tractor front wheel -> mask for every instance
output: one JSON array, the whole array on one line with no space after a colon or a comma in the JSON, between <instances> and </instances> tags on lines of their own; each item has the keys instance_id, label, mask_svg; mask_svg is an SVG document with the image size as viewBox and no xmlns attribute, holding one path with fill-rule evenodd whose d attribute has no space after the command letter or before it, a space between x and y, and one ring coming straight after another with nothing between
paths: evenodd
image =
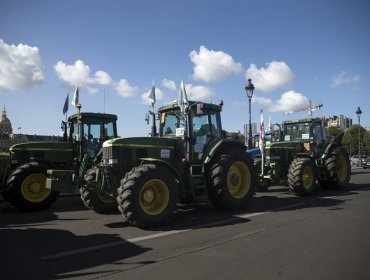
<instances>
[{"instance_id":1,"label":"tractor front wheel","mask_svg":"<svg viewBox=\"0 0 370 280\"><path fill-rule=\"evenodd\" d=\"M50 207L56 200L59 194L60 193L46 188L46 175L47 167L37 162L29 162L18 167L10 174L3 192L3 197L15 207L23 211L29 211L42 210Z\"/></svg>"},{"instance_id":2,"label":"tractor front wheel","mask_svg":"<svg viewBox=\"0 0 370 280\"><path fill-rule=\"evenodd\" d=\"M305 196L310 194L314 191L316 182L316 177L315 168L313 162L308 158L295 158L292 162L289 168L288 173L288 178L287 182L289 187L289 190L293 193L299 196Z\"/></svg>"},{"instance_id":3,"label":"tractor front wheel","mask_svg":"<svg viewBox=\"0 0 370 280\"><path fill-rule=\"evenodd\" d=\"M173 212L177 203L177 180L170 170L162 164L145 164L132 169L121 181L121 185L118 190L118 194L117 198L118 208L122 214L128 221L132 225L140 227L146 227L157 226L164 223L169 219Z\"/></svg>"},{"instance_id":4,"label":"tractor front wheel","mask_svg":"<svg viewBox=\"0 0 370 280\"><path fill-rule=\"evenodd\" d=\"M255 192L256 180L256 173L254 169L252 159L244 151L234 151L234 152L222 154L215 159L214 162L209 171L207 182L208 186L208 192L210 200L218 207L225 210L234 210L243 209L247 207L249 201L253 196Z\"/></svg>"},{"instance_id":5,"label":"tractor front wheel","mask_svg":"<svg viewBox=\"0 0 370 280\"><path fill-rule=\"evenodd\" d=\"M116 199L111 196L103 191L99 186L98 182L95 182L97 170L96 168L92 168L85 173L84 180L87 182L80 189L81 198L86 207L100 214L105 214L112 213L117 211L117 204Z\"/></svg>"}]
</instances>

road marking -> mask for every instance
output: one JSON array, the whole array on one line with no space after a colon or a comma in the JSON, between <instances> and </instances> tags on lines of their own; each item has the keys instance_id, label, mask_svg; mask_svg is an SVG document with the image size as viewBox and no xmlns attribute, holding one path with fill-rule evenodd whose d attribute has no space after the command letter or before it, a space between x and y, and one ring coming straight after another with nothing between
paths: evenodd
<instances>
[{"instance_id":1,"label":"road marking","mask_svg":"<svg viewBox=\"0 0 370 280\"><path fill-rule=\"evenodd\" d=\"M205 224L182 230L174 230L153 234L145 236L132 238L130 239L113 242L72 250L62 252L54 254L41 256L41 260L46 261L79 254L118 246L123 245L129 243L134 243L166 236L173 235L186 232L205 227L210 227L231 222L240 218L245 219L271 213L278 211L289 209L301 206L306 203L302 202L269 210L264 212L259 212L246 214L236 215L230 218Z\"/></svg>"}]
</instances>

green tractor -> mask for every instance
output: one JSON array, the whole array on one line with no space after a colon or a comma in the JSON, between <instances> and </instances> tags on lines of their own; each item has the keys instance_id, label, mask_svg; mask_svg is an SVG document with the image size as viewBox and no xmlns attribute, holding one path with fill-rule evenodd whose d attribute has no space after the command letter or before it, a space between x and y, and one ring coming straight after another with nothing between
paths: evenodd
<instances>
[{"instance_id":1,"label":"green tractor","mask_svg":"<svg viewBox=\"0 0 370 280\"><path fill-rule=\"evenodd\" d=\"M47 169L62 169L79 170L80 166L85 166L85 169L91 167L92 161L102 144L105 140L117 137L116 123L117 115L81 112L68 117L68 123L63 121L62 126L64 133L63 138L63 142L30 142L13 145L10 149L10 153L0 155L0 170L1 174L0 189L2 197L17 208L24 211L39 210L45 209L55 202L60 192L46 188ZM69 138L67 132L69 126Z\"/></svg>"},{"instance_id":2,"label":"green tractor","mask_svg":"<svg viewBox=\"0 0 370 280\"><path fill-rule=\"evenodd\" d=\"M283 122L282 137L281 141L268 144L265 148L265 160L263 172L259 172L258 189L263 191L267 190L271 182L278 181L285 181L293 194L300 196L305 196L311 194L314 190L316 186L316 180L324 189L343 189L349 184L350 176L350 166L348 154L344 148L332 138L326 136L325 130L321 119L317 118L305 118L307 119L292 120Z\"/></svg>"},{"instance_id":3,"label":"green tractor","mask_svg":"<svg viewBox=\"0 0 370 280\"><path fill-rule=\"evenodd\" d=\"M179 200L184 203L209 200L217 207L226 210L244 209L254 194L254 188L257 183L252 158L244 152L246 148L242 143L229 139L225 139L225 133L222 129L220 113L223 105L219 105L190 101L185 109L181 110L180 106L176 103L165 105L158 110L160 122L159 137L148 137L118 138L104 142L101 162L88 171L85 177L85 183L81 188L82 200L93 210L100 209L102 205L97 205L95 198L103 193L116 199L119 211L130 224L140 227L156 226L165 223L172 214Z\"/></svg>"}]
</instances>

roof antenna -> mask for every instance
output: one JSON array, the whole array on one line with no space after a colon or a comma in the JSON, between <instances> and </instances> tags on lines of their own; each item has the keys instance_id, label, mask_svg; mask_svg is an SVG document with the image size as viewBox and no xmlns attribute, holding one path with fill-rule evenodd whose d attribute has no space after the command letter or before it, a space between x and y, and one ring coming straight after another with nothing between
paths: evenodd
<instances>
[{"instance_id":1,"label":"roof antenna","mask_svg":"<svg viewBox=\"0 0 370 280\"><path fill-rule=\"evenodd\" d=\"M209 84L210 98L210 102L212 105L212 96L211 81L211 74L210 72Z\"/></svg>"},{"instance_id":2,"label":"roof antenna","mask_svg":"<svg viewBox=\"0 0 370 280\"><path fill-rule=\"evenodd\" d=\"M104 103L103 107L104 105L103 112L105 115L105 87L104 89Z\"/></svg>"}]
</instances>

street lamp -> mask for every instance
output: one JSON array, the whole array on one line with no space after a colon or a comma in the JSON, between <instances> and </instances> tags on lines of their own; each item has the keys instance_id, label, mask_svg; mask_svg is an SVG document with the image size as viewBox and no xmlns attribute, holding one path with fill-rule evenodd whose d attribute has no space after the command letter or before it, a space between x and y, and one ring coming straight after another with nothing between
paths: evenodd
<instances>
[{"instance_id":1,"label":"street lamp","mask_svg":"<svg viewBox=\"0 0 370 280\"><path fill-rule=\"evenodd\" d=\"M358 162L357 166L361 166L361 148L360 131L360 119L362 112L359 106L356 111L356 113L358 117L358 122L359 128L358 132L359 142L359 148L358 152L359 150Z\"/></svg>"},{"instance_id":2,"label":"street lamp","mask_svg":"<svg viewBox=\"0 0 370 280\"><path fill-rule=\"evenodd\" d=\"M251 149L252 147L252 137L251 132L252 134L251 116L251 100L253 96L254 89L254 85L251 83L251 79L248 79L248 83L245 88L249 101L249 125L248 142L248 149Z\"/></svg>"}]
</instances>

